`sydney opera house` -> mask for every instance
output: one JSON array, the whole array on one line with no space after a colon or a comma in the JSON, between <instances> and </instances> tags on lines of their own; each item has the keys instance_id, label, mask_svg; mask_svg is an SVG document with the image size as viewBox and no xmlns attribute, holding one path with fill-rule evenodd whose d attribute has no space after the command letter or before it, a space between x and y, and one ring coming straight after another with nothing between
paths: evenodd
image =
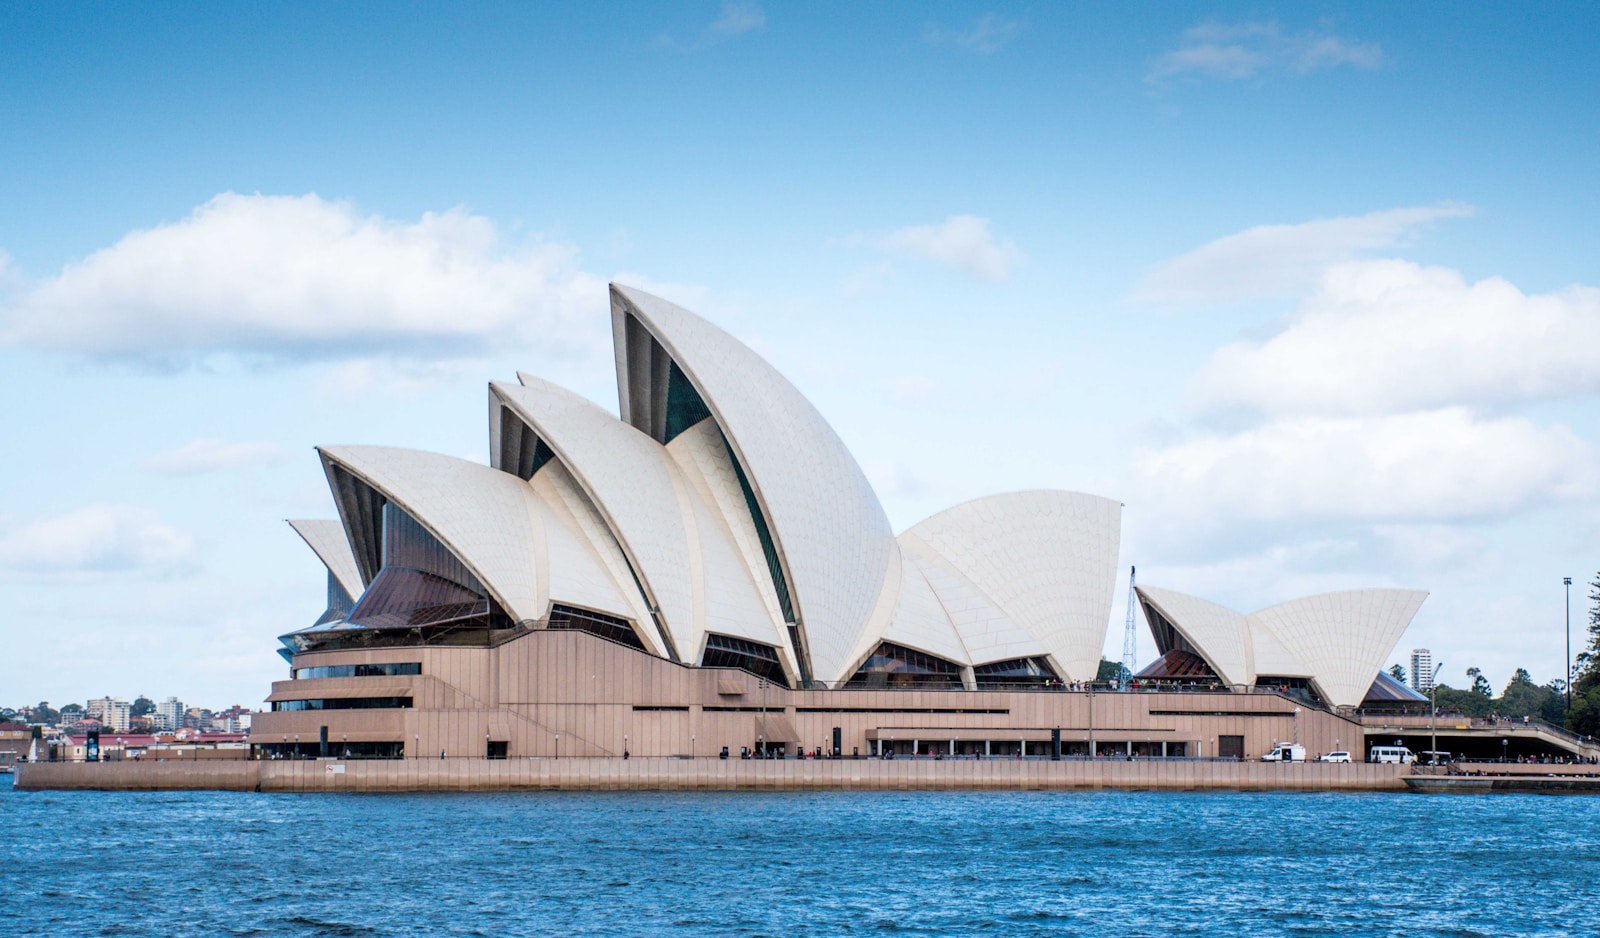
<instances>
[{"instance_id":1,"label":"sydney opera house","mask_svg":"<svg viewBox=\"0 0 1600 938\"><path fill-rule=\"evenodd\" d=\"M1245 615L1192 596L1141 585L1136 596L1162 656L1130 680L1096 686L1119 569L1120 503L1064 490L987 496L940 512L896 535L861 468L820 413L767 362L721 329L677 306L632 288L613 286L611 304L620 416L531 374L488 386L489 464L408 449L335 445L318 449L339 518L290 522L327 568L327 609L316 623L282 637L291 679L277 682L251 733L256 757L443 758L678 757L753 754L1254 757L1294 738L1315 752L1345 749L1362 759L1361 709L1414 703L1416 695L1379 673L1425 594L1383 588L1306 597Z\"/></svg>"}]
</instances>

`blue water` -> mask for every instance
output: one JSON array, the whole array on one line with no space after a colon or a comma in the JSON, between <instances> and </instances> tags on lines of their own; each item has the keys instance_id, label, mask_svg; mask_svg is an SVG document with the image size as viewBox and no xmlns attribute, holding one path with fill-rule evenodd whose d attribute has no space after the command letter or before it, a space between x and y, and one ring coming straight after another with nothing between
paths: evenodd
<instances>
[{"instance_id":1,"label":"blue water","mask_svg":"<svg viewBox=\"0 0 1600 938\"><path fill-rule=\"evenodd\" d=\"M154 936L879 935L1507 936L1600 935L1600 797L1065 793L525 793L457 795L341 795L18 793L0 779L0 934Z\"/></svg>"}]
</instances>

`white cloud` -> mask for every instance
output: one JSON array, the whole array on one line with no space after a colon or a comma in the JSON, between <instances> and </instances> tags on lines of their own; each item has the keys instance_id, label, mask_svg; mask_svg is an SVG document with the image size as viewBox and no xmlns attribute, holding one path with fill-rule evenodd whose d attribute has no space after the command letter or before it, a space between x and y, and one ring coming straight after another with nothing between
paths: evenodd
<instances>
[{"instance_id":1,"label":"white cloud","mask_svg":"<svg viewBox=\"0 0 1600 938\"><path fill-rule=\"evenodd\" d=\"M1292 295L1313 284L1326 267L1357 257L1360 253L1404 244L1421 229L1441 219L1471 215L1473 208L1457 203L1402 208L1293 224L1260 225L1215 240L1156 266L1146 274L1132 297L1139 301L1181 305Z\"/></svg>"},{"instance_id":2,"label":"white cloud","mask_svg":"<svg viewBox=\"0 0 1600 938\"><path fill-rule=\"evenodd\" d=\"M1264 342L1239 342L1221 348L1195 378L1191 390L1200 407L1241 407L1272 414L1380 414L1460 404L1490 405L1600 391L1600 289L1574 286L1554 293L1527 295L1497 276L1470 284L1455 270L1395 260L1372 260L1334 266L1284 329Z\"/></svg>"},{"instance_id":3,"label":"white cloud","mask_svg":"<svg viewBox=\"0 0 1600 938\"><path fill-rule=\"evenodd\" d=\"M1386 59L1378 43L1365 42L1317 30L1287 33L1277 23L1256 21L1227 25L1209 21L1185 31L1178 47L1156 58L1145 78L1152 84L1161 84L1178 77L1195 76L1235 81L1273 72L1304 73L1343 66L1372 70L1384 65Z\"/></svg>"},{"instance_id":4,"label":"white cloud","mask_svg":"<svg viewBox=\"0 0 1600 938\"><path fill-rule=\"evenodd\" d=\"M885 235L854 234L842 240L844 244L870 247L893 254L918 258L956 269L969 276L982 280L1001 281L1009 277L1014 267L1022 262L1023 255L1009 239L996 239L989 219L970 215L952 215L940 224L904 227Z\"/></svg>"},{"instance_id":5,"label":"white cloud","mask_svg":"<svg viewBox=\"0 0 1600 938\"><path fill-rule=\"evenodd\" d=\"M990 12L982 15L965 28L951 29L932 23L925 25L923 31L923 39L933 45L949 43L979 54L988 55L997 52L1021 33L1023 29L1023 22Z\"/></svg>"},{"instance_id":6,"label":"white cloud","mask_svg":"<svg viewBox=\"0 0 1600 938\"><path fill-rule=\"evenodd\" d=\"M1411 521L1447 522L1506 516L1530 506L1590 498L1600 478L1600 452L1564 426L1540 426L1523 417L1479 419L1462 407L1373 418L1304 417L1278 420L1231 435L1208 434L1140 454L1133 464L1144 492L1164 522L1210 527L1242 523L1325 519L1376 522Z\"/></svg>"},{"instance_id":7,"label":"white cloud","mask_svg":"<svg viewBox=\"0 0 1600 938\"><path fill-rule=\"evenodd\" d=\"M719 17L708 27L712 32L727 36L736 36L762 29L766 21L765 15L759 3L751 2L734 2L730 0L722 4Z\"/></svg>"},{"instance_id":8,"label":"white cloud","mask_svg":"<svg viewBox=\"0 0 1600 938\"><path fill-rule=\"evenodd\" d=\"M192 558L194 544L189 535L160 521L151 510L130 505L104 504L88 506L68 513L7 526L0 534L0 569L15 572L42 574L87 574L123 571L159 571L173 569Z\"/></svg>"},{"instance_id":9,"label":"white cloud","mask_svg":"<svg viewBox=\"0 0 1600 938\"><path fill-rule=\"evenodd\" d=\"M493 222L460 209L426 214L416 223L359 215L351 205L310 196L292 197L223 193L180 221L133 233L18 295L0 314L0 334L9 342L111 357L183 362L211 353L230 352L270 358L331 357L391 352L422 358L446 358L479 352L492 345L510 343L553 356L598 354L607 342L604 282L580 269L575 248L550 242L504 245Z\"/></svg>"},{"instance_id":10,"label":"white cloud","mask_svg":"<svg viewBox=\"0 0 1600 938\"><path fill-rule=\"evenodd\" d=\"M684 53L695 53L704 51L720 44L765 29L766 17L762 6L753 0L725 0L721 6L717 18L707 25L696 38L685 42L670 34L658 34L652 41L656 47Z\"/></svg>"},{"instance_id":11,"label":"white cloud","mask_svg":"<svg viewBox=\"0 0 1600 938\"><path fill-rule=\"evenodd\" d=\"M6 291L21 285L22 279L20 273L16 268L9 253L0 248L0 291Z\"/></svg>"},{"instance_id":12,"label":"white cloud","mask_svg":"<svg viewBox=\"0 0 1600 938\"><path fill-rule=\"evenodd\" d=\"M223 471L280 462L285 458L282 448L273 442L241 443L212 438L201 438L189 442L172 450L152 455L140 461L141 468L165 474L184 475Z\"/></svg>"}]
</instances>

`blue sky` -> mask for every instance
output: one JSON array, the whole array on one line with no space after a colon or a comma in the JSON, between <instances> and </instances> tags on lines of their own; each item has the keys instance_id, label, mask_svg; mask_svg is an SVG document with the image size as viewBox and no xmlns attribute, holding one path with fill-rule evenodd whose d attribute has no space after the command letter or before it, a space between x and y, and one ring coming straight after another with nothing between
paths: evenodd
<instances>
[{"instance_id":1,"label":"blue sky","mask_svg":"<svg viewBox=\"0 0 1600 938\"><path fill-rule=\"evenodd\" d=\"M1316 590L1394 584L1433 592L1396 654L1429 645L1451 681L1476 664L1499 686L1519 664L1543 681L1561 675L1562 575L1588 580L1600 566L1600 269L1600 15L1590 6L1394 8L1390 5L792 5L717 2L679 5L326 5L9 8L0 22L0 426L9 457L0 469L0 703L173 693L209 706L258 701L282 669L274 639L321 612L321 568L280 519L332 514L312 445L370 441L486 458L485 384L524 368L616 407L603 284L621 278L687 304L756 346L816 402L866 467L898 529L964 498L1029 486L1075 488L1124 500L1123 560L1150 581L1249 610Z\"/></svg>"}]
</instances>

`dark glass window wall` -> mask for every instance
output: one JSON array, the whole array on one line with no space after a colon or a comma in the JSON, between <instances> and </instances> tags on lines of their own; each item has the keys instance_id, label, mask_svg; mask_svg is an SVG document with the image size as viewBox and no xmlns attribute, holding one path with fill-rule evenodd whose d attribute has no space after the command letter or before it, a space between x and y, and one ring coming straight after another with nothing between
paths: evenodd
<instances>
[{"instance_id":1,"label":"dark glass window wall","mask_svg":"<svg viewBox=\"0 0 1600 938\"><path fill-rule=\"evenodd\" d=\"M1044 658L1037 657L1025 657L975 666L974 675L978 687L998 687L1009 688L1058 686L1061 682Z\"/></svg>"},{"instance_id":2,"label":"dark glass window wall","mask_svg":"<svg viewBox=\"0 0 1600 938\"><path fill-rule=\"evenodd\" d=\"M349 698L320 698L276 701L272 702L272 710L276 712L289 711L309 711L363 709L402 709L411 708L413 704L413 697L351 697Z\"/></svg>"},{"instance_id":3,"label":"dark glass window wall","mask_svg":"<svg viewBox=\"0 0 1600 938\"><path fill-rule=\"evenodd\" d=\"M548 627L552 629L578 630L587 632L636 649L643 650L643 645L631 623L625 619L555 603L551 609Z\"/></svg>"},{"instance_id":4,"label":"dark glass window wall","mask_svg":"<svg viewBox=\"0 0 1600 938\"><path fill-rule=\"evenodd\" d=\"M789 686L776 649L771 646L742 639L708 632L706 647L700 664L705 667L721 667L741 669L783 687Z\"/></svg>"},{"instance_id":5,"label":"dark glass window wall","mask_svg":"<svg viewBox=\"0 0 1600 938\"><path fill-rule=\"evenodd\" d=\"M398 663L356 664L307 667L295 669L293 677L297 679L421 675L421 667L419 662L402 662Z\"/></svg>"},{"instance_id":6,"label":"dark glass window wall","mask_svg":"<svg viewBox=\"0 0 1600 938\"><path fill-rule=\"evenodd\" d=\"M328 744L328 757L342 759L404 759L404 742L346 742ZM322 743L314 742L256 744L252 746L252 756L256 759L276 760L281 759L315 759L322 756Z\"/></svg>"},{"instance_id":7,"label":"dark glass window wall","mask_svg":"<svg viewBox=\"0 0 1600 938\"><path fill-rule=\"evenodd\" d=\"M850 687L948 687L961 688L962 684L959 666L952 662L884 641L846 684Z\"/></svg>"}]
</instances>

